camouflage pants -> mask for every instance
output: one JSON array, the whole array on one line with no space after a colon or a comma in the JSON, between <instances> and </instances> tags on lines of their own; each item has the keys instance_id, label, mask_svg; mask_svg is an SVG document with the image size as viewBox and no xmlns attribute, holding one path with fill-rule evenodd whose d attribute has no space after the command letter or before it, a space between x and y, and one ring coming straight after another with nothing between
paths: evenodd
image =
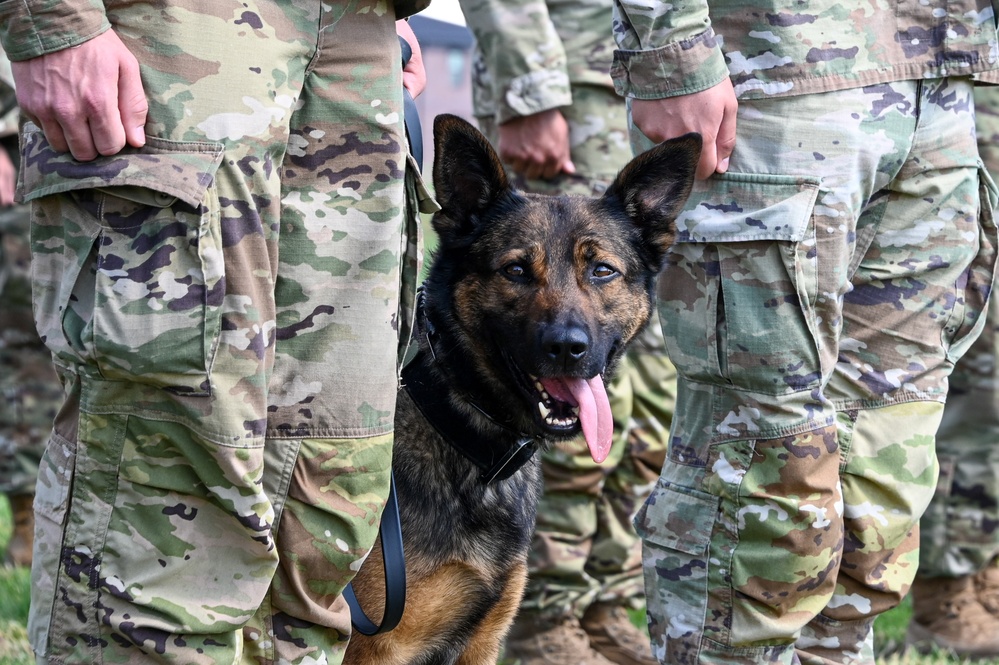
<instances>
[{"instance_id":1,"label":"camouflage pants","mask_svg":"<svg viewBox=\"0 0 999 665\"><path fill-rule=\"evenodd\" d=\"M871 626L876 615L896 605L915 576L919 521L938 477L933 445L952 367L980 332L995 261L994 187L979 163L974 138L971 84L961 79L901 82L823 94L740 102L738 138L729 173L699 183L686 210L677 221L678 240L659 288L659 310L667 346L681 378L668 458L656 488L635 521L643 540L650 629L658 658L665 663L874 663Z\"/></svg>"},{"instance_id":2,"label":"camouflage pants","mask_svg":"<svg viewBox=\"0 0 999 665\"><path fill-rule=\"evenodd\" d=\"M667 436L675 400L676 373L666 356L656 320L634 340L608 389L615 428L614 443L606 461L598 465L592 461L583 441L574 441L546 453L542 459L545 490L538 507L537 526L529 555L529 580L520 609L554 615L572 612L579 616L595 601L638 607L644 606L641 543L631 521L658 478L666 453Z\"/></svg>"},{"instance_id":3,"label":"camouflage pants","mask_svg":"<svg viewBox=\"0 0 999 665\"><path fill-rule=\"evenodd\" d=\"M150 109L147 146L83 164L54 152L30 123L22 134L23 193L32 201L33 292L39 329L69 379L69 393L42 461L36 499L36 545L29 633L38 656L52 662L339 663L350 632L349 613L340 593L374 542L388 486L397 372L397 336L408 315L400 309L400 271L412 272L403 215L406 164L399 48L391 5L375 0L312 2L178 0L164 4L114 3L107 11L113 27L140 61Z\"/></svg>"},{"instance_id":4,"label":"camouflage pants","mask_svg":"<svg viewBox=\"0 0 999 665\"><path fill-rule=\"evenodd\" d=\"M24 205L0 210L0 493L11 495L33 495L40 459L57 410L62 400L62 390L52 364L51 354L38 337L31 312L28 231L28 209Z\"/></svg>"},{"instance_id":5,"label":"camouflage pants","mask_svg":"<svg viewBox=\"0 0 999 665\"><path fill-rule=\"evenodd\" d=\"M999 364L999 298L992 298L990 302L984 332L957 364L951 377L947 401L936 442L940 475L935 494L920 522L919 575L953 577L975 574L999 555ZM977 87L975 91L976 125L979 151L986 168L994 178L999 177L999 87Z\"/></svg>"},{"instance_id":6,"label":"camouflage pants","mask_svg":"<svg viewBox=\"0 0 999 665\"><path fill-rule=\"evenodd\" d=\"M640 543L631 521L659 474L666 452L668 431L674 406L676 373L667 357L659 325L654 319L627 351L608 390L615 427L615 440L608 458L598 465L593 462L581 437L541 456L545 488L538 506L536 528L528 560L529 578L520 610L553 615L572 613L580 616L595 601L638 606L644 603ZM573 105L559 109L569 124L571 158L576 168L576 174L560 174L551 180L529 180L511 173L513 184L524 191L546 194L562 193L600 196L631 157L625 104L610 87L572 86ZM495 146L498 131L492 117L479 117L479 126Z\"/></svg>"}]
</instances>

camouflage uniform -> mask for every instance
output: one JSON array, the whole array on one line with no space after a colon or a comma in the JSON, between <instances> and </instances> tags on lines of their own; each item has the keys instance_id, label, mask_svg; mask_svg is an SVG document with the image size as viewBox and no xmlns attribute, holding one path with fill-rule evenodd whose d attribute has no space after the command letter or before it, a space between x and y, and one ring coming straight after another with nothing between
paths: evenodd
<instances>
[{"instance_id":1,"label":"camouflage uniform","mask_svg":"<svg viewBox=\"0 0 999 665\"><path fill-rule=\"evenodd\" d=\"M545 492L538 508L538 522L529 558L529 581L521 606L521 620L533 621L533 617L573 614L580 618L594 602L640 607L644 605L640 542L630 522L661 470L675 397L675 371L668 361L658 323L653 321L627 352L609 389L615 425L615 442L607 461L595 465L581 439L543 454ZM499 123L555 108L567 119L574 174L561 173L549 180L529 179L510 173L517 187L544 194L600 195L631 157L624 100L615 94L609 73L614 45L609 29L612 0L578 0L568 3L496 0L462 0L462 8L476 39L473 70L473 109L481 130L497 145Z\"/></svg>"},{"instance_id":2,"label":"camouflage uniform","mask_svg":"<svg viewBox=\"0 0 999 665\"><path fill-rule=\"evenodd\" d=\"M737 141L728 172L699 182L677 225L678 237L659 289L659 313L680 384L668 458L656 488L635 521L643 540L650 627L658 658L665 663L874 663L871 626L876 615L896 605L914 578L918 548L917 524L938 477L933 443L953 365L980 332L995 262L994 187L977 158L970 74L996 70L996 25L989 1L915 3L890 0L861 6L836 2L730 4L705 1L675 4L617 0L615 81L628 97L655 99L705 90L730 77L739 98Z\"/></svg>"},{"instance_id":3,"label":"camouflage uniform","mask_svg":"<svg viewBox=\"0 0 999 665\"><path fill-rule=\"evenodd\" d=\"M35 504L37 527L29 633L38 657L49 662L339 663L350 632L349 613L340 593L373 544L388 486L400 331L405 336L416 266L414 219L403 215L407 197L400 55L394 21L419 7L376 0L121 3L92 0L41 0L0 5L3 44L12 60L26 59L80 43L112 27L138 60L149 105L146 146L82 164L53 150L31 122L23 127L20 192L32 205L33 294L38 327L68 385L68 394L42 461Z\"/></svg>"},{"instance_id":4,"label":"camouflage uniform","mask_svg":"<svg viewBox=\"0 0 999 665\"><path fill-rule=\"evenodd\" d=\"M983 333L956 366L950 380L948 397L936 443L940 474L935 495L920 523L919 575L955 577L975 574L999 554L999 367L996 362L996 350L999 346L999 297L991 300ZM985 165L991 174L999 174L999 87L978 87L975 94L979 149Z\"/></svg>"},{"instance_id":5,"label":"camouflage uniform","mask_svg":"<svg viewBox=\"0 0 999 665\"><path fill-rule=\"evenodd\" d=\"M11 505L14 526L4 559L16 565L30 565L33 528L31 505L40 458L62 396L62 390L52 365L51 355L36 333L31 311L28 234L28 208L22 204L0 209L0 493L7 495ZM0 147L16 166L17 160L17 128L18 116L9 63L0 50Z\"/></svg>"},{"instance_id":6,"label":"camouflage uniform","mask_svg":"<svg viewBox=\"0 0 999 665\"><path fill-rule=\"evenodd\" d=\"M983 332L957 364L950 378L948 398L935 444L941 471L934 496L920 521L920 557L917 577L911 590L913 613L905 640L922 651L942 647L963 656L999 656L999 569L996 558L999 553L999 369L995 360L999 342L999 298L991 298ZM999 87L979 87L975 89L977 141L983 162L994 178L999 172Z\"/></svg>"}]
</instances>

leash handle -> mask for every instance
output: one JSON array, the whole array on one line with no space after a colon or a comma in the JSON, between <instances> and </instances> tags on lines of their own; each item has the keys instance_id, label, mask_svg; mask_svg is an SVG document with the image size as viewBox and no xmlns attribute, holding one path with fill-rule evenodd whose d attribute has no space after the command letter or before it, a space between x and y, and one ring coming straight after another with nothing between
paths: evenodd
<instances>
[{"instance_id":1,"label":"leash handle","mask_svg":"<svg viewBox=\"0 0 999 665\"><path fill-rule=\"evenodd\" d=\"M400 517L393 474L390 480L390 486L388 498L382 517L380 527L381 547L385 580L385 606L381 623L377 625L365 614L358 601L350 584L341 592L351 611L351 622L355 630L364 635L368 636L390 631L398 625L404 612L406 592L406 577Z\"/></svg>"}]
</instances>

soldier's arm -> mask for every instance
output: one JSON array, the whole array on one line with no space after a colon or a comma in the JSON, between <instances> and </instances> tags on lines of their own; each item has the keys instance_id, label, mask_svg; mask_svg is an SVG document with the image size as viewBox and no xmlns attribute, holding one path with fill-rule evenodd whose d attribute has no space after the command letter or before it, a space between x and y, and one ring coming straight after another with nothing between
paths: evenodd
<instances>
[{"instance_id":1,"label":"soldier's arm","mask_svg":"<svg viewBox=\"0 0 999 665\"><path fill-rule=\"evenodd\" d=\"M82 162L93 159L99 154L116 154L126 143L140 148L145 142L144 127L147 105L136 60L111 29L101 3L96 0L28 0L4 3L0 12L0 38L10 60L21 113L41 127L53 149L70 152Z\"/></svg>"},{"instance_id":2,"label":"soldier's arm","mask_svg":"<svg viewBox=\"0 0 999 665\"><path fill-rule=\"evenodd\" d=\"M574 173L570 157L568 125L558 109L572 103L565 49L549 15L548 8L544 0L459 0L465 17L476 39L492 81L493 95L497 105L498 149L501 159L527 178L550 178L561 172Z\"/></svg>"},{"instance_id":3,"label":"soldier's arm","mask_svg":"<svg viewBox=\"0 0 999 665\"><path fill-rule=\"evenodd\" d=\"M631 98L632 121L650 139L657 142L693 131L702 134L703 146L696 177L703 179L716 172L724 172L735 144L737 102L723 55L712 29L706 0L669 3L659 0L614 0L614 33L618 44L612 74L618 94Z\"/></svg>"}]
</instances>

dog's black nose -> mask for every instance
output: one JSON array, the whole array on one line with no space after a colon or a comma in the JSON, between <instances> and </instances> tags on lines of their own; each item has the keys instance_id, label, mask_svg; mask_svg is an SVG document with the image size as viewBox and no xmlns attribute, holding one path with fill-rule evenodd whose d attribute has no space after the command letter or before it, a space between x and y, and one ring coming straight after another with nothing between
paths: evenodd
<instances>
[{"instance_id":1,"label":"dog's black nose","mask_svg":"<svg viewBox=\"0 0 999 665\"><path fill-rule=\"evenodd\" d=\"M570 325L566 326L551 326L543 333L541 341L544 353L560 367L572 368L585 358L589 350L590 339L586 330L578 326Z\"/></svg>"}]
</instances>

